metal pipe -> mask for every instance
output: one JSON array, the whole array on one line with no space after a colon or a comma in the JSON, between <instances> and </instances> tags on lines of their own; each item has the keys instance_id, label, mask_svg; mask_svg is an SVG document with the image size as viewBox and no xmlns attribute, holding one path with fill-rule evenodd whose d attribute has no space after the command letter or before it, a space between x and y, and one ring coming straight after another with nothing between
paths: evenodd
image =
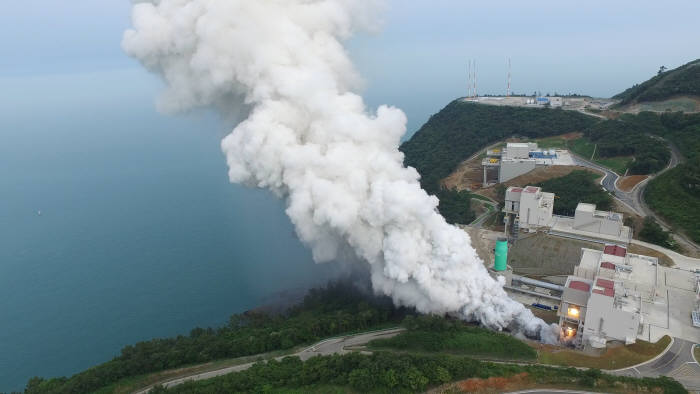
<instances>
[{"instance_id":1,"label":"metal pipe","mask_svg":"<svg viewBox=\"0 0 700 394\"><path fill-rule=\"evenodd\" d=\"M517 275L512 275L512 281L518 281L524 284L531 285L552 290L563 292L565 287L551 283L537 280Z\"/></svg>"}]
</instances>

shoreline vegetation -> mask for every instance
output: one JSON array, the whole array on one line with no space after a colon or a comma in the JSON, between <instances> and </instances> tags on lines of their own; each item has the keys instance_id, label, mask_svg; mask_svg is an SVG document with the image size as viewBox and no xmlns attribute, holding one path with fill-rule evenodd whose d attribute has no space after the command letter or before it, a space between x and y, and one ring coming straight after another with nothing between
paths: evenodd
<instances>
[{"instance_id":1,"label":"shoreline vegetation","mask_svg":"<svg viewBox=\"0 0 700 394\"><path fill-rule=\"evenodd\" d=\"M215 329L194 328L188 336L147 341L124 347L121 356L68 378L31 378L25 393L74 393L78 392L121 393L132 392L166 380L257 361L250 369L200 381L185 383L166 390L156 384L152 393L281 392L343 393L366 392L417 392L461 379L507 378L521 374L531 383L612 391L657 390L670 393L685 392L677 382L666 378L638 379L609 376L596 369L587 370L531 364L541 358L541 350L531 343L522 341L508 334L495 332L450 318L415 314L413 310L395 307L386 297L375 297L360 291L353 285L345 282L334 282L323 288L310 290L302 303L279 315L269 315L259 312L249 312L233 315L228 325ZM405 331L392 338L375 340L347 354L314 357L304 362L296 356L285 357L279 362L273 358L294 352L334 333L347 334L398 325L405 327ZM562 364L570 364L575 357L569 353ZM223 354L246 354L233 360ZM652 352L645 347L645 355Z\"/></svg>"},{"instance_id":2,"label":"shoreline vegetation","mask_svg":"<svg viewBox=\"0 0 700 394\"><path fill-rule=\"evenodd\" d=\"M323 338L397 324L401 322L404 316L412 311L408 309L394 307L390 299L383 297L374 297L363 293L350 283L333 282L324 288L310 289L303 302L282 314L270 314L262 312L250 311L231 316L228 325L216 328L194 328L189 334L170 338L159 338L124 347L119 355L113 359L72 376L46 379L39 377L30 378L25 392L29 394L38 393L75 393L94 392L122 379L170 369L237 357L252 356L277 351L291 350L297 346L312 344Z\"/></svg>"}]
</instances>

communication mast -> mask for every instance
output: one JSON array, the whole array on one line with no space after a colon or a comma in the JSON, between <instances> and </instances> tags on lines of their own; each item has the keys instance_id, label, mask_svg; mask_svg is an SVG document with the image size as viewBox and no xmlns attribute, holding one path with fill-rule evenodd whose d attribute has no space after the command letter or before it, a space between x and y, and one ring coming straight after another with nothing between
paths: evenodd
<instances>
[{"instance_id":1,"label":"communication mast","mask_svg":"<svg viewBox=\"0 0 700 394\"><path fill-rule=\"evenodd\" d=\"M507 91L506 96L510 96L511 94L511 60L512 59L508 58L507 67Z\"/></svg>"},{"instance_id":2,"label":"communication mast","mask_svg":"<svg viewBox=\"0 0 700 394\"><path fill-rule=\"evenodd\" d=\"M467 97L470 98L471 98L471 87L472 83L471 72L471 59L469 59L468 62L467 68L468 74Z\"/></svg>"},{"instance_id":3,"label":"communication mast","mask_svg":"<svg viewBox=\"0 0 700 394\"><path fill-rule=\"evenodd\" d=\"M477 90L477 75L476 60L474 60L474 97L475 99L478 95Z\"/></svg>"},{"instance_id":4,"label":"communication mast","mask_svg":"<svg viewBox=\"0 0 700 394\"><path fill-rule=\"evenodd\" d=\"M467 98L475 98L477 95L477 82L476 65L476 61L473 59L469 59L467 68L468 74L468 93Z\"/></svg>"}]
</instances>

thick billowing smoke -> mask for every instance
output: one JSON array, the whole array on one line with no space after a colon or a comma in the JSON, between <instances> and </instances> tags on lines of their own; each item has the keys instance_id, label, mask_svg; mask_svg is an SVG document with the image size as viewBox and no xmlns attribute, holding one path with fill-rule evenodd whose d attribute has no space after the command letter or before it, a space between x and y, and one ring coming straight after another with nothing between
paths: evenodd
<instances>
[{"instance_id":1,"label":"thick billowing smoke","mask_svg":"<svg viewBox=\"0 0 700 394\"><path fill-rule=\"evenodd\" d=\"M341 42L358 29L374 28L380 5L377 1L337 0L156 0L135 2L133 9L133 28L124 33L123 48L131 56L164 78L167 87L158 104L163 111L178 111L213 105L227 115L242 111L244 119L222 142L231 181L269 189L287 200L287 212L300 239L311 248L317 263L336 259L368 262L375 291L392 297L396 304L414 306L423 313L453 313L467 320L476 320L493 329L507 328L550 341L557 340L551 328L520 304L508 298L500 283L489 276L465 232L449 224L437 213L438 200L421 189L417 171L403 166L403 154L397 149L407 121L401 110L383 105L370 114L356 91L360 81Z\"/></svg>"}]
</instances>

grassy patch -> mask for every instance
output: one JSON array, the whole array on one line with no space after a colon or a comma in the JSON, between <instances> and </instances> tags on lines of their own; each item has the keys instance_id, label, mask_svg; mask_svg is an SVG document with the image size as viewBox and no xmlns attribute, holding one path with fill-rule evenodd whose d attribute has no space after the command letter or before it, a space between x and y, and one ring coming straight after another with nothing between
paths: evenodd
<instances>
[{"instance_id":1,"label":"grassy patch","mask_svg":"<svg viewBox=\"0 0 700 394\"><path fill-rule=\"evenodd\" d=\"M583 137L576 139L567 141L563 141L567 144L564 146L576 154L590 161L595 151L596 153L593 158L593 161L601 165L611 169L622 176L633 161L632 156L622 156L601 158L597 153L595 144L585 137Z\"/></svg>"},{"instance_id":2,"label":"grassy patch","mask_svg":"<svg viewBox=\"0 0 700 394\"><path fill-rule=\"evenodd\" d=\"M546 149L567 149L567 140L559 136L552 136L554 137L541 138L533 141L537 143L539 148Z\"/></svg>"},{"instance_id":3,"label":"grassy patch","mask_svg":"<svg viewBox=\"0 0 700 394\"><path fill-rule=\"evenodd\" d=\"M594 160L595 162L612 170L620 175L624 175L633 160L633 158L629 156L619 156L617 157L603 158L595 157Z\"/></svg>"},{"instance_id":4,"label":"grassy patch","mask_svg":"<svg viewBox=\"0 0 700 394\"><path fill-rule=\"evenodd\" d=\"M407 331L391 338L373 340L368 344L368 348L400 351L426 353L446 353L456 355L478 356L484 358L515 360L530 360L536 358L536 352L523 342L508 335L495 332L481 328L467 325L460 322L450 322L442 323L425 320L429 322L420 322ZM409 321L406 326L413 326Z\"/></svg>"},{"instance_id":5,"label":"grassy patch","mask_svg":"<svg viewBox=\"0 0 700 394\"><path fill-rule=\"evenodd\" d=\"M471 196L471 198L485 201L492 202L492 200L485 196L484 196L477 194L473 193L469 196Z\"/></svg>"},{"instance_id":6,"label":"grassy patch","mask_svg":"<svg viewBox=\"0 0 700 394\"><path fill-rule=\"evenodd\" d=\"M634 344L628 346L608 347L604 353L597 357L586 355L581 352L572 350L548 349L541 349L538 355L538 362L546 364L603 369L617 369L629 367L649 360L659 354L667 347L671 340L669 336L665 336L655 343L651 343L643 341L638 341Z\"/></svg>"},{"instance_id":7,"label":"grassy patch","mask_svg":"<svg viewBox=\"0 0 700 394\"><path fill-rule=\"evenodd\" d=\"M347 386L334 385L328 384L313 384L315 385L310 385L299 388L286 387L266 390L265 392L269 394L353 394L358 392Z\"/></svg>"},{"instance_id":8,"label":"grassy patch","mask_svg":"<svg viewBox=\"0 0 700 394\"><path fill-rule=\"evenodd\" d=\"M586 159L590 159L594 152L596 145L584 137L568 141L567 147L573 152L578 155Z\"/></svg>"}]
</instances>

